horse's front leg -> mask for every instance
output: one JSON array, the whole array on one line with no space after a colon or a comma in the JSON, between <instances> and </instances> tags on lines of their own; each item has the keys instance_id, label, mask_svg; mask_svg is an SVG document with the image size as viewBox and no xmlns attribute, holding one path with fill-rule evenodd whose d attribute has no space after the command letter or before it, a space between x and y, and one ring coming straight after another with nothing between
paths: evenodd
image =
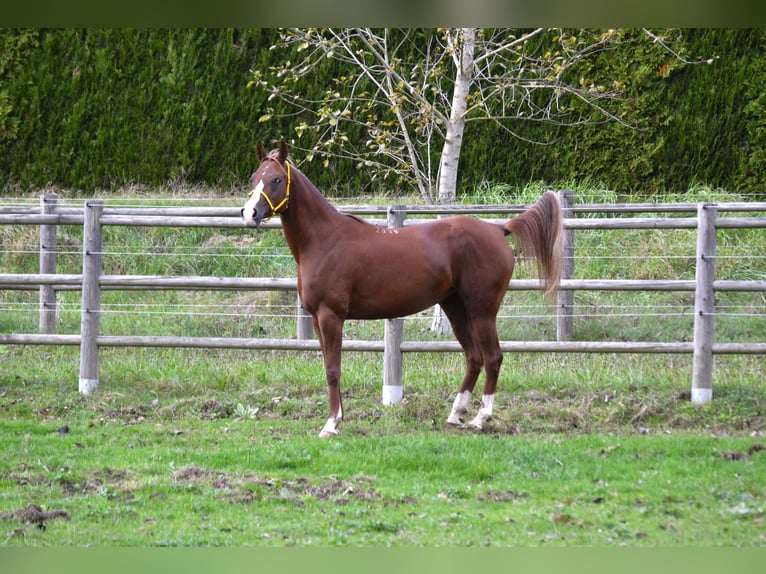
<instances>
[{"instance_id":1,"label":"horse's front leg","mask_svg":"<svg viewBox=\"0 0 766 574\"><path fill-rule=\"evenodd\" d=\"M323 438L339 435L339 426L343 417L342 401L340 388L342 335L343 320L331 313L320 313L315 321L322 350L325 367L329 402L329 418L318 435Z\"/></svg>"}]
</instances>

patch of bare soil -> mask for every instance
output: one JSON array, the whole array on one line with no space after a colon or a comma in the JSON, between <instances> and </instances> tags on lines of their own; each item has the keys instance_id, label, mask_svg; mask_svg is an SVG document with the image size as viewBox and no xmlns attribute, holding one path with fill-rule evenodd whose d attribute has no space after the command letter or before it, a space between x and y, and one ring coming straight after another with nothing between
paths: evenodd
<instances>
[{"instance_id":1,"label":"patch of bare soil","mask_svg":"<svg viewBox=\"0 0 766 574\"><path fill-rule=\"evenodd\" d=\"M737 451L722 451L721 456L726 459L734 461L737 460L743 460L747 459L751 457L758 452L766 451L766 445L757 443L750 446L747 452Z\"/></svg>"},{"instance_id":2,"label":"patch of bare soil","mask_svg":"<svg viewBox=\"0 0 766 574\"><path fill-rule=\"evenodd\" d=\"M106 409L103 413L103 419L111 421L119 421L123 423L127 426L132 426L143 422L149 414L150 410L148 406L144 405L126 405Z\"/></svg>"},{"instance_id":3,"label":"patch of bare soil","mask_svg":"<svg viewBox=\"0 0 766 574\"><path fill-rule=\"evenodd\" d=\"M35 504L29 504L28 506L17 509L9 513L4 513L0 514L0 520L16 520L26 524L33 524L41 529L45 529L45 523L50 520L59 519L70 520L71 518L68 512L60 509L56 509L49 511L45 511L39 506Z\"/></svg>"},{"instance_id":4,"label":"patch of bare soil","mask_svg":"<svg viewBox=\"0 0 766 574\"><path fill-rule=\"evenodd\" d=\"M212 420L223 419L231 417L234 411L234 406L230 403L223 403L213 399L208 399L200 407L200 417L205 420Z\"/></svg>"},{"instance_id":5,"label":"patch of bare soil","mask_svg":"<svg viewBox=\"0 0 766 574\"><path fill-rule=\"evenodd\" d=\"M643 434L670 429L716 431L749 432L756 436L763 432L763 409L747 396L739 400L736 413L726 400L707 408L693 408L689 389L670 393L656 392L643 387L624 391L604 390L597 392L584 392L570 388L555 389L548 391L533 390L513 395L506 401L495 402L496 416L484 431L499 434L534 434L567 433L572 434L637 432Z\"/></svg>"},{"instance_id":6,"label":"patch of bare soil","mask_svg":"<svg viewBox=\"0 0 766 574\"><path fill-rule=\"evenodd\" d=\"M194 466L190 466L175 472L173 478L177 481L208 485L218 490L227 490L226 497L233 503L250 503L257 499L267 496L288 500L297 505L303 504L302 499L309 497L325 501L329 500L343 506L353 500L372 500L380 496L371 485L372 479L366 478L359 478L351 480L336 480L332 479L316 484L304 477L286 480L273 478L263 479L251 473L231 473L204 469Z\"/></svg>"},{"instance_id":7,"label":"patch of bare soil","mask_svg":"<svg viewBox=\"0 0 766 574\"><path fill-rule=\"evenodd\" d=\"M525 494L513 491L501 491L490 489L478 497L481 500L496 502L506 502L525 498Z\"/></svg>"},{"instance_id":8,"label":"patch of bare soil","mask_svg":"<svg viewBox=\"0 0 766 574\"><path fill-rule=\"evenodd\" d=\"M108 488L114 497L129 500L134 498L133 490L135 486L131 480L128 471L124 469L112 469L108 468L93 470L86 476L75 476L68 473L61 475L32 474L28 472L30 467L22 462L18 468L18 472L12 472L1 476L4 478L12 480L20 487L59 487L66 497L83 496L98 493L102 493Z\"/></svg>"}]
</instances>

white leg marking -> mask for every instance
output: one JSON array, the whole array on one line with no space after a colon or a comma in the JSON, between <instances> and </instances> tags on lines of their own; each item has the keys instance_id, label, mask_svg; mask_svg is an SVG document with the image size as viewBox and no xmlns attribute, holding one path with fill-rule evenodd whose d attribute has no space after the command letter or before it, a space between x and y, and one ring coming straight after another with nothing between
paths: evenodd
<instances>
[{"instance_id":1,"label":"white leg marking","mask_svg":"<svg viewBox=\"0 0 766 574\"><path fill-rule=\"evenodd\" d=\"M458 393L455 399L449 416L447 420L447 425L454 425L458 426L462 425L462 421L460 419L460 415L466 414L471 395L471 391L463 391L462 393Z\"/></svg>"},{"instance_id":2,"label":"white leg marking","mask_svg":"<svg viewBox=\"0 0 766 574\"><path fill-rule=\"evenodd\" d=\"M319 433L319 437L324 438L335 436L339 434L338 426L339 422L336 418L332 417L327 420L327 421L323 428Z\"/></svg>"},{"instance_id":3,"label":"white leg marking","mask_svg":"<svg viewBox=\"0 0 766 574\"><path fill-rule=\"evenodd\" d=\"M250 192L250 196L243 208L243 212L242 213L245 225L254 225L255 206L261 198L261 192L264 187L262 181L259 181L255 188Z\"/></svg>"},{"instance_id":4,"label":"white leg marking","mask_svg":"<svg viewBox=\"0 0 766 574\"><path fill-rule=\"evenodd\" d=\"M340 433L338 428L342 420L342 407L338 412L338 414L334 417L330 417L319 434L319 437L325 438L336 436Z\"/></svg>"},{"instance_id":5,"label":"white leg marking","mask_svg":"<svg viewBox=\"0 0 766 574\"><path fill-rule=\"evenodd\" d=\"M492 419L494 399L494 394L482 396L482 405L474 419L468 425L473 428L482 429L483 423Z\"/></svg>"}]
</instances>

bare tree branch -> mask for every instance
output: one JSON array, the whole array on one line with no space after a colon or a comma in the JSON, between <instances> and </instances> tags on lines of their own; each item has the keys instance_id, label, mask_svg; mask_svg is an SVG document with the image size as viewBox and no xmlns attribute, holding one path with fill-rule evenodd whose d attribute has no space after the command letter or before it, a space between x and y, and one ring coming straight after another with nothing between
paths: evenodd
<instances>
[{"instance_id":1,"label":"bare tree branch","mask_svg":"<svg viewBox=\"0 0 766 574\"><path fill-rule=\"evenodd\" d=\"M362 166L373 167L373 177L392 177L415 187L428 204L453 196L463 123L489 120L516 137L520 136L511 126L518 121L544 122L564 126L610 120L633 128L632 119L621 112L622 97L618 85L602 86L589 79L595 58L607 51L619 49L624 42L622 30L504 29L391 29L349 28L345 29L282 29L280 43L272 49L284 52L286 61L271 70L254 70L251 85L267 91L270 100L278 99L292 107L296 119L294 147L305 150L307 162L319 157L327 164L331 156L350 159ZM312 77L321 75L329 62L336 62L341 71L319 92L300 89ZM644 29L644 37L660 46L679 61L692 64L662 36ZM269 108L261 119L267 123L276 112Z\"/></svg>"}]
</instances>

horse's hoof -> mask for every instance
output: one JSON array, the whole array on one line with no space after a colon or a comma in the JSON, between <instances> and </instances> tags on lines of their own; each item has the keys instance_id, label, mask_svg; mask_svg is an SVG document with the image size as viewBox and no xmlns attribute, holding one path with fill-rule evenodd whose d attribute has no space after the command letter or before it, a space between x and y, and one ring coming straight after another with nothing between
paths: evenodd
<instances>
[{"instance_id":1,"label":"horse's hoof","mask_svg":"<svg viewBox=\"0 0 766 574\"><path fill-rule=\"evenodd\" d=\"M468 422L468 427L477 430L482 430L484 427L484 423L487 423L492 420L492 415L488 415L485 413L479 413L469 424Z\"/></svg>"},{"instance_id":2,"label":"horse's hoof","mask_svg":"<svg viewBox=\"0 0 766 574\"><path fill-rule=\"evenodd\" d=\"M333 437L339 435L339 431L337 430L324 430L324 429L317 435L321 438L328 438Z\"/></svg>"},{"instance_id":3,"label":"horse's hoof","mask_svg":"<svg viewBox=\"0 0 766 574\"><path fill-rule=\"evenodd\" d=\"M491 417L487 418L477 418L471 421L467 426L469 428L475 430L483 430L484 426L484 423L491 421Z\"/></svg>"}]
</instances>

